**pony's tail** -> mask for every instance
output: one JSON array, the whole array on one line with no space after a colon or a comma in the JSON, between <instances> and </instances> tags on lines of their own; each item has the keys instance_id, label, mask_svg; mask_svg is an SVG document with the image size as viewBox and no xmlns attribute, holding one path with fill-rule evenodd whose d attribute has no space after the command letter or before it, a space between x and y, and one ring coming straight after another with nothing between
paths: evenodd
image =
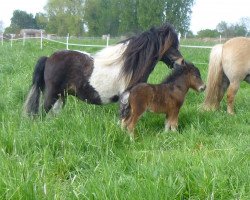
<instances>
[{"instance_id":1,"label":"pony's tail","mask_svg":"<svg viewBox=\"0 0 250 200\"><path fill-rule=\"evenodd\" d=\"M44 57L46 56L42 57L37 61L37 62L34 70L32 84L31 88L25 102L24 107L24 111L23 109L24 114L29 116L33 116L37 114L39 110L39 106L40 94L42 90L43 92L45 85L44 78L44 74L45 64L48 57Z\"/></svg>"},{"instance_id":2,"label":"pony's tail","mask_svg":"<svg viewBox=\"0 0 250 200\"><path fill-rule=\"evenodd\" d=\"M207 79L207 85L205 95L204 105L204 109L207 110L218 109L219 107L220 102L220 98L219 98L222 88L223 75L222 60L222 54L223 46L222 44L218 44L212 48L210 55L209 65Z\"/></svg>"},{"instance_id":3,"label":"pony's tail","mask_svg":"<svg viewBox=\"0 0 250 200\"><path fill-rule=\"evenodd\" d=\"M129 97L130 93L128 90L126 91L121 95L120 100L120 118L121 120L126 119L129 117L131 108L129 101Z\"/></svg>"}]
</instances>

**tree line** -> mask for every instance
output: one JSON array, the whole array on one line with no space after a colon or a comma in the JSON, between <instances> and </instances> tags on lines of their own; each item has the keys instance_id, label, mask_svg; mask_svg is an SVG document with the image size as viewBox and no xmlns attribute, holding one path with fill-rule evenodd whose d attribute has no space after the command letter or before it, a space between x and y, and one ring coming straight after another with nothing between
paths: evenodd
<instances>
[{"instance_id":1,"label":"tree line","mask_svg":"<svg viewBox=\"0 0 250 200\"><path fill-rule=\"evenodd\" d=\"M178 32L184 33L189 30L191 11L194 1L194 0L123 0L49 0L44 8L45 12L43 13L38 13L34 16L18 9L14 11L10 26L5 29L5 33L17 33L24 28L33 28L46 30L46 32L64 36L68 33L71 35L80 36L85 35L96 36L100 36L105 34L109 34L113 36L134 34L148 29L153 26L157 26L161 25L167 21L173 24Z\"/></svg>"},{"instance_id":2,"label":"tree line","mask_svg":"<svg viewBox=\"0 0 250 200\"><path fill-rule=\"evenodd\" d=\"M159 26L167 21L174 25L177 31L190 37L194 37L193 33L189 30L191 13L194 0L121 0L49 0L44 8L45 12L43 13L36 13L35 16L20 10L14 10L10 26L5 29L5 33L19 33L21 29L27 28L44 29L47 33L56 34L60 36L64 36L68 34L76 36L99 36L109 34L112 36L126 35L127 36L146 30L153 26ZM197 33L197 37L219 37L220 35L223 37L246 36L250 29L250 18L242 18L238 23L232 24L223 21L219 23L215 29L209 29L201 30ZM0 32L1 30L2 24L0 20Z\"/></svg>"},{"instance_id":3,"label":"tree line","mask_svg":"<svg viewBox=\"0 0 250 200\"><path fill-rule=\"evenodd\" d=\"M210 37L215 38L221 36L225 38L229 38L239 36L249 36L250 28L250 18L248 17L244 17L240 19L239 22L233 23L228 23L224 21L221 21L216 27L216 29L209 29L201 30L197 32L197 37L203 38L206 37Z\"/></svg>"}]
</instances>

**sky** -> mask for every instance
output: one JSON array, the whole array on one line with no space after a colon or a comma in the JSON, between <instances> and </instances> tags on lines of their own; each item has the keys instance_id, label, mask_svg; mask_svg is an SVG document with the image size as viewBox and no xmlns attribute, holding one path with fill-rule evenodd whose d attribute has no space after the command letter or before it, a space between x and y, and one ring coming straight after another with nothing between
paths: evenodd
<instances>
[{"instance_id":1,"label":"sky","mask_svg":"<svg viewBox=\"0 0 250 200\"><path fill-rule=\"evenodd\" d=\"M228 23L234 23L238 22L240 18L245 17L250 17L250 0L195 0L195 3L192 9L191 22L190 27L191 31L196 34L198 30L207 29L215 29L217 24L222 21L226 21ZM8 27L10 24L10 20L12 16L14 10L18 10L17 9L25 11L34 15L38 12L44 12L44 9L43 9L47 2L47 0L8 0L3 4L1 4L0 9L0 21L3 21L4 27Z\"/></svg>"}]
</instances>

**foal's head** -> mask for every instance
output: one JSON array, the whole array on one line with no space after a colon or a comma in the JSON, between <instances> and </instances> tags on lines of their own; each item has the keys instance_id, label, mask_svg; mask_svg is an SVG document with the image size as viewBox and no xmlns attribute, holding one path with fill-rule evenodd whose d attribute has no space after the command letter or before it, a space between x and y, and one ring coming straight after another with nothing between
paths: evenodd
<instances>
[{"instance_id":1,"label":"foal's head","mask_svg":"<svg viewBox=\"0 0 250 200\"><path fill-rule=\"evenodd\" d=\"M193 65L195 64L188 62L185 61L183 66L179 66L182 67L183 67L186 72L189 81L190 87L198 92L203 92L205 90L206 86L203 81L202 81L200 72L198 68Z\"/></svg>"}]
</instances>

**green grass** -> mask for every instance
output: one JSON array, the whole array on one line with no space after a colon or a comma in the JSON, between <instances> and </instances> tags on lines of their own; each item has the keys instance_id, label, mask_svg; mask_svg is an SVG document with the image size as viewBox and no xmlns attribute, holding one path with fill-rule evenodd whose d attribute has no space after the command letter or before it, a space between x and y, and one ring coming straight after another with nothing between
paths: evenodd
<instances>
[{"instance_id":1,"label":"green grass","mask_svg":"<svg viewBox=\"0 0 250 200\"><path fill-rule=\"evenodd\" d=\"M250 199L250 116L249 85L242 83L236 99L236 116L227 116L225 98L221 105L221 110L214 112L203 112L200 108L205 95L190 91L180 112L178 133L164 133L164 115L146 113L139 122L136 129L140 137L132 143L126 133L117 125L118 117L118 104L113 104L102 106L89 105L80 101L73 97L69 97L66 106L58 116L54 117L49 115L33 120L22 117L22 107L30 85L34 66L38 57L50 54L57 49L66 48L62 45L56 45L49 42L44 42L44 49L40 50L39 41L34 41L22 46L22 42L15 42L12 49L8 42L0 47L0 188L0 199ZM181 50L187 60L195 62L201 71L203 79L206 80L207 66L199 63L208 63L209 50L181 48ZM169 71L163 64L159 63L150 77L148 82L159 83ZM84 48L85 51L92 52L97 50L92 48Z\"/></svg>"}]
</instances>

